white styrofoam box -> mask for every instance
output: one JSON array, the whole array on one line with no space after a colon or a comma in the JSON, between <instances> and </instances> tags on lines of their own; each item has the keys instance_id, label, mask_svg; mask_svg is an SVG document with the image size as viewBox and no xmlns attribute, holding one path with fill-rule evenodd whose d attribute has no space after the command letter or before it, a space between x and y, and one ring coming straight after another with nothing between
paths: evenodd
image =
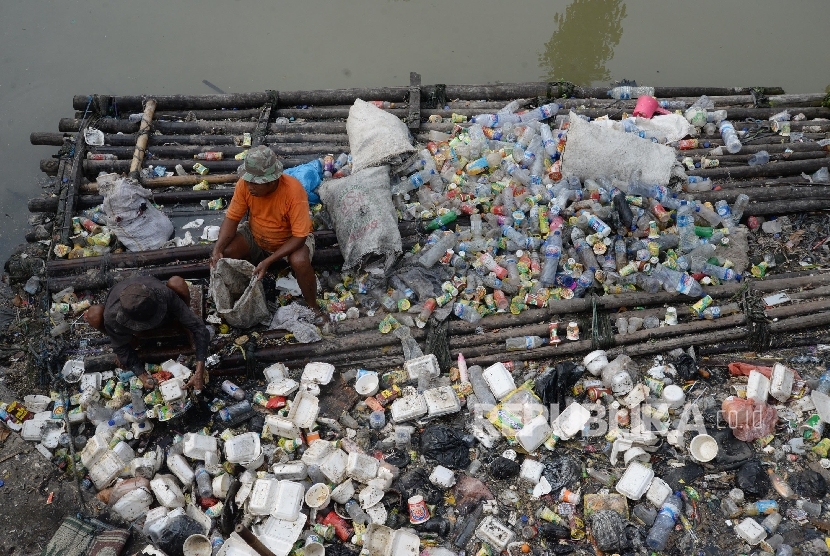
<instances>
[{"instance_id":1,"label":"white styrofoam box","mask_svg":"<svg viewBox=\"0 0 830 556\"><path fill-rule=\"evenodd\" d=\"M649 388L641 383L637 383L634 387L622 400L623 405L629 408L633 408L641 404L648 396Z\"/></svg>"},{"instance_id":2,"label":"white styrofoam box","mask_svg":"<svg viewBox=\"0 0 830 556\"><path fill-rule=\"evenodd\" d=\"M225 441L224 448L226 459L232 463L242 463L249 462L261 454L260 438L258 434L254 432L248 432L233 437Z\"/></svg>"},{"instance_id":3,"label":"white styrofoam box","mask_svg":"<svg viewBox=\"0 0 830 556\"><path fill-rule=\"evenodd\" d=\"M161 364L162 369L171 373L176 378L180 379L184 382L187 382L192 374L192 370L185 366L171 359L166 361Z\"/></svg>"},{"instance_id":4,"label":"white styrofoam box","mask_svg":"<svg viewBox=\"0 0 830 556\"><path fill-rule=\"evenodd\" d=\"M668 496L672 494L671 488L664 480L659 477L654 477L646 494L646 499L657 508L661 508Z\"/></svg>"},{"instance_id":5,"label":"white styrofoam box","mask_svg":"<svg viewBox=\"0 0 830 556\"><path fill-rule=\"evenodd\" d=\"M759 403L766 403L770 389L770 380L757 370L751 370L748 379L746 394L747 399L752 399Z\"/></svg>"},{"instance_id":6,"label":"white styrofoam box","mask_svg":"<svg viewBox=\"0 0 830 556\"><path fill-rule=\"evenodd\" d=\"M319 440L309 445L301 457L302 462L308 466L315 465L321 465L327 456L337 448L331 441Z\"/></svg>"},{"instance_id":7,"label":"white styrofoam box","mask_svg":"<svg viewBox=\"0 0 830 556\"><path fill-rule=\"evenodd\" d=\"M602 369L608 364L607 353L603 350L596 350L586 355L583 360L583 364L591 375L596 376L600 376Z\"/></svg>"},{"instance_id":8,"label":"white styrofoam box","mask_svg":"<svg viewBox=\"0 0 830 556\"><path fill-rule=\"evenodd\" d=\"M304 368L304 370L301 376L301 382L308 382L323 385L328 385L332 378L336 367L328 363L314 362L309 362Z\"/></svg>"},{"instance_id":9,"label":"white styrofoam box","mask_svg":"<svg viewBox=\"0 0 830 556\"><path fill-rule=\"evenodd\" d=\"M257 479L252 488L248 503L248 511L254 515L270 515L275 508L279 480L275 479Z\"/></svg>"},{"instance_id":10,"label":"white styrofoam box","mask_svg":"<svg viewBox=\"0 0 830 556\"><path fill-rule=\"evenodd\" d=\"M193 481L195 477L195 473L183 455L179 454L170 454L167 458L167 467L179 480L184 485L190 485Z\"/></svg>"},{"instance_id":11,"label":"white styrofoam box","mask_svg":"<svg viewBox=\"0 0 830 556\"><path fill-rule=\"evenodd\" d=\"M248 545L246 541L241 538L236 532L232 532L230 536L226 539L219 549L216 556L259 556L259 553ZM288 556L290 550L282 552L272 549L276 556ZM260 539L264 542L264 538Z\"/></svg>"},{"instance_id":12,"label":"white styrofoam box","mask_svg":"<svg viewBox=\"0 0 830 556\"><path fill-rule=\"evenodd\" d=\"M544 470L544 464L536 460L525 458L520 467L520 478L527 480L532 483L538 483Z\"/></svg>"},{"instance_id":13,"label":"white styrofoam box","mask_svg":"<svg viewBox=\"0 0 830 556\"><path fill-rule=\"evenodd\" d=\"M125 465L125 468L135 457L135 453L132 447L125 441L121 441L113 447L113 450L118 456ZM124 471L122 468L122 473Z\"/></svg>"},{"instance_id":14,"label":"white styrofoam box","mask_svg":"<svg viewBox=\"0 0 830 556\"><path fill-rule=\"evenodd\" d=\"M654 470L637 461L633 461L628 467L618 482L615 488L621 494L632 500L638 500L647 492L654 477Z\"/></svg>"},{"instance_id":15,"label":"white styrofoam box","mask_svg":"<svg viewBox=\"0 0 830 556\"><path fill-rule=\"evenodd\" d=\"M515 390L516 386L513 377L507 369L502 363L498 362L486 368L483 372L483 376L495 398L499 401L508 395L511 391Z\"/></svg>"},{"instance_id":16,"label":"white styrofoam box","mask_svg":"<svg viewBox=\"0 0 830 556\"><path fill-rule=\"evenodd\" d=\"M62 369L61 374L66 382L71 383L77 383L81 379L85 369L83 360L70 360L72 359L66 361Z\"/></svg>"},{"instance_id":17,"label":"white styrofoam box","mask_svg":"<svg viewBox=\"0 0 830 556\"><path fill-rule=\"evenodd\" d=\"M145 517L145 521L142 532L146 536L148 536L148 529L151 524L166 517L169 511L165 506L158 506L157 507L147 510ZM143 489L136 489L141 490L149 496L149 501L148 505L154 501L152 494ZM115 509L114 505L112 509Z\"/></svg>"},{"instance_id":18,"label":"white styrofoam box","mask_svg":"<svg viewBox=\"0 0 830 556\"><path fill-rule=\"evenodd\" d=\"M184 382L178 378L172 378L161 383L159 387L163 400L167 403L181 399L184 395Z\"/></svg>"},{"instance_id":19,"label":"white styrofoam box","mask_svg":"<svg viewBox=\"0 0 830 556\"><path fill-rule=\"evenodd\" d=\"M183 454L187 457L192 459L201 460L205 460L205 453L210 452L218 453L218 442L215 437L207 435L192 433L185 433L183 440Z\"/></svg>"},{"instance_id":20,"label":"white styrofoam box","mask_svg":"<svg viewBox=\"0 0 830 556\"><path fill-rule=\"evenodd\" d=\"M393 533L390 545L385 556L417 556L420 551L420 538L412 530L404 529L399 529Z\"/></svg>"},{"instance_id":21,"label":"white styrofoam box","mask_svg":"<svg viewBox=\"0 0 830 556\"><path fill-rule=\"evenodd\" d=\"M353 452L348 456L346 472L347 476L361 483L367 483L377 475L378 467L378 460L371 456L357 452Z\"/></svg>"},{"instance_id":22,"label":"white styrofoam box","mask_svg":"<svg viewBox=\"0 0 830 556\"><path fill-rule=\"evenodd\" d=\"M788 400L792 393L794 378L794 371L779 363L776 363L773 367L770 382L770 395L783 404Z\"/></svg>"},{"instance_id":23,"label":"white styrofoam box","mask_svg":"<svg viewBox=\"0 0 830 556\"><path fill-rule=\"evenodd\" d=\"M429 481L433 484L445 488L449 488L453 486L456 481L454 472L444 466L438 465L433 470L429 477Z\"/></svg>"},{"instance_id":24,"label":"white styrofoam box","mask_svg":"<svg viewBox=\"0 0 830 556\"><path fill-rule=\"evenodd\" d=\"M100 372L94 372L90 373L86 373L81 377L79 389L83 392L85 389L91 388L97 391L101 389L102 383L102 376Z\"/></svg>"},{"instance_id":25,"label":"white styrofoam box","mask_svg":"<svg viewBox=\"0 0 830 556\"><path fill-rule=\"evenodd\" d=\"M268 415L265 419L266 424L272 434L285 438L294 439L300 437L301 432L298 426L293 422L286 418L279 415Z\"/></svg>"},{"instance_id":26,"label":"white styrofoam box","mask_svg":"<svg viewBox=\"0 0 830 556\"><path fill-rule=\"evenodd\" d=\"M397 399L392 402L390 412L393 423L399 423L418 418L427 414L429 410L426 400L421 393L415 395L402 397Z\"/></svg>"},{"instance_id":27,"label":"white styrofoam box","mask_svg":"<svg viewBox=\"0 0 830 556\"><path fill-rule=\"evenodd\" d=\"M475 534L478 539L488 543L500 552L504 551L513 540L515 536L514 531L505 525L493 516L489 515L484 518L476 529Z\"/></svg>"},{"instance_id":28,"label":"white styrofoam box","mask_svg":"<svg viewBox=\"0 0 830 556\"><path fill-rule=\"evenodd\" d=\"M191 499L190 503L186 504L185 511L186 515L202 526L202 533L200 534L207 536L210 531L212 524L211 518L206 515L196 504L195 500Z\"/></svg>"},{"instance_id":29,"label":"white styrofoam box","mask_svg":"<svg viewBox=\"0 0 830 556\"><path fill-rule=\"evenodd\" d=\"M301 461L290 461L290 462L274 464L272 471L274 476L278 479L301 481L307 477L307 467L305 463Z\"/></svg>"},{"instance_id":30,"label":"white styrofoam box","mask_svg":"<svg viewBox=\"0 0 830 556\"><path fill-rule=\"evenodd\" d=\"M98 434L94 435L88 440L81 453L81 464L88 469L93 465L105 454L108 449L108 441L101 435Z\"/></svg>"},{"instance_id":31,"label":"white styrofoam box","mask_svg":"<svg viewBox=\"0 0 830 556\"><path fill-rule=\"evenodd\" d=\"M150 481L151 490L160 504L168 508L183 508L185 504L184 494L176 482L175 478L171 475L158 475Z\"/></svg>"},{"instance_id":32,"label":"white styrofoam box","mask_svg":"<svg viewBox=\"0 0 830 556\"><path fill-rule=\"evenodd\" d=\"M578 403L574 402L569 405L554 421L551 426L554 434L561 439L566 440L581 432L590 419L591 415L590 411Z\"/></svg>"},{"instance_id":33,"label":"white styrofoam box","mask_svg":"<svg viewBox=\"0 0 830 556\"><path fill-rule=\"evenodd\" d=\"M284 480L280 480L277 487L275 507L271 514L272 516L289 521L295 521L299 516L301 506L302 507L305 491L304 486L300 483Z\"/></svg>"},{"instance_id":34,"label":"white styrofoam box","mask_svg":"<svg viewBox=\"0 0 830 556\"><path fill-rule=\"evenodd\" d=\"M404 369L408 374L410 380L417 380L422 373L426 373L430 376L436 377L440 375L440 367L438 363L437 358L434 354L430 354L420 357L414 358L404 362Z\"/></svg>"},{"instance_id":35,"label":"white styrofoam box","mask_svg":"<svg viewBox=\"0 0 830 556\"><path fill-rule=\"evenodd\" d=\"M123 461L112 451L107 451L96 463L89 468L89 476L95 486L98 490L102 490L114 482L118 475L125 465Z\"/></svg>"},{"instance_id":36,"label":"white styrofoam box","mask_svg":"<svg viewBox=\"0 0 830 556\"><path fill-rule=\"evenodd\" d=\"M516 434L516 439L525 451L531 453L538 449L551 435L552 430L545 415L538 415L531 420L520 430Z\"/></svg>"},{"instance_id":37,"label":"white styrofoam box","mask_svg":"<svg viewBox=\"0 0 830 556\"><path fill-rule=\"evenodd\" d=\"M24 396L24 406L30 411L34 413L44 412L52 401L50 397L42 395L33 394Z\"/></svg>"},{"instance_id":38,"label":"white styrofoam box","mask_svg":"<svg viewBox=\"0 0 830 556\"><path fill-rule=\"evenodd\" d=\"M364 550L367 551L369 556L386 556L388 548L391 548L393 535L396 533L391 528L382 524L373 523L368 525L364 538Z\"/></svg>"},{"instance_id":39,"label":"white styrofoam box","mask_svg":"<svg viewBox=\"0 0 830 556\"><path fill-rule=\"evenodd\" d=\"M348 459L348 454L343 450L338 448L328 455L320 466L320 471L333 483L341 483L345 478Z\"/></svg>"},{"instance_id":40,"label":"white styrofoam box","mask_svg":"<svg viewBox=\"0 0 830 556\"><path fill-rule=\"evenodd\" d=\"M319 399L306 391L300 391L293 401L292 405L287 417L299 427L307 429L313 426L319 413Z\"/></svg>"},{"instance_id":41,"label":"white styrofoam box","mask_svg":"<svg viewBox=\"0 0 830 556\"><path fill-rule=\"evenodd\" d=\"M422 393L428 409L428 416L432 418L453 413L457 413L461 408L460 400L451 386L443 386L426 390Z\"/></svg>"},{"instance_id":42,"label":"white styrofoam box","mask_svg":"<svg viewBox=\"0 0 830 556\"><path fill-rule=\"evenodd\" d=\"M288 377L288 370L283 363L275 363L263 369L263 372L267 383L278 381Z\"/></svg>"},{"instance_id":43,"label":"white styrofoam box","mask_svg":"<svg viewBox=\"0 0 830 556\"><path fill-rule=\"evenodd\" d=\"M387 521L388 513L383 503L379 503L369 508L366 508L365 511L370 519L370 523L383 524Z\"/></svg>"},{"instance_id":44,"label":"white styrofoam box","mask_svg":"<svg viewBox=\"0 0 830 556\"><path fill-rule=\"evenodd\" d=\"M166 508L163 509L164 513L157 517L160 512L157 511L154 515L152 521L150 521L150 513L148 509L153 502L153 495L144 488L137 488L127 493L118 500L112 507L112 511L128 522L132 522L146 512L147 514L146 520L150 522L154 521L167 514Z\"/></svg>"},{"instance_id":45,"label":"white styrofoam box","mask_svg":"<svg viewBox=\"0 0 830 556\"><path fill-rule=\"evenodd\" d=\"M766 530L756 521L750 517L747 517L739 524L734 527L735 533L749 544L753 546L761 542L767 535Z\"/></svg>"},{"instance_id":46,"label":"white styrofoam box","mask_svg":"<svg viewBox=\"0 0 830 556\"><path fill-rule=\"evenodd\" d=\"M298 540L306 523L307 517L305 514L300 514L295 520L284 520L273 516L269 517L263 525L260 531L259 538L276 556L287 556L293 548L294 543Z\"/></svg>"},{"instance_id":47,"label":"white styrofoam box","mask_svg":"<svg viewBox=\"0 0 830 556\"><path fill-rule=\"evenodd\" d=\"M29 419L23 423L21 433L21 435L25 441L39 441L41 438L45 429L49 423L49 421L42 419Z\"/></svg>"},{"instance_id":48,"label":"white styrofoam box","mask_svg":"<svg viewBox=\"0 0 830 556\"><path fill-rule=\"evenodd\" d=\"M280 396L287 397L299 388L299 383L289 378L283 378L269 383L266 388L266 394L273 396L275 395Z\"/></svg>"}]
</instances>

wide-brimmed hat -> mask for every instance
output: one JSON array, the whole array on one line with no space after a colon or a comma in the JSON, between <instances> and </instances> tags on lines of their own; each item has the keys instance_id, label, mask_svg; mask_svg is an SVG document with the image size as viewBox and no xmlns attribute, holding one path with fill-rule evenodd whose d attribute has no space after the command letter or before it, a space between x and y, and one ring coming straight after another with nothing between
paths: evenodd
<instances>
[{"instance_id":1,"label":"wide-brimmed hat","mask_svg":"<svg viewBox=\"0 0 830 556\"><path fill-rule=\"evenodd\" d=\"M144 284L130 284L119 295L120 307L116 315L116 321L123 326L137 332L149 330L159 325L165 318L167 311L167 306L160 293Z\"/></svg>"},{"instance_id":2,"label":"wide-brimmed hat","mask_svg":"<svg viewBox=\"0 0 830 556\"><path fill-rule=\"evenodd\" d=\"M245 181L257 184L262 184L271 182L279 179L283 171L283 165L277 158L274 152L267 146L261 145L250 149L247 154L242 165L239 166L237 171L239 176Z\"/></svg>"}]
</instances>

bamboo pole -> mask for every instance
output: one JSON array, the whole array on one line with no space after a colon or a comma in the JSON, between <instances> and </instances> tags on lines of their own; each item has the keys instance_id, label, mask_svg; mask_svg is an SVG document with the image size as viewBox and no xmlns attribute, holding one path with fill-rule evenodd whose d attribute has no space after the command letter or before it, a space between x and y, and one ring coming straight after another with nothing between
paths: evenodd
<instances>
[{"instance_id":1,"label":"bamboo pole","mask_svg":"<svg viewBox=\"0 0 830 556\"><path fill-rule=\"evenodd\" d=\"M267 92L249 93L211 94L207 95L161 95L153 96L157 103L158 107L166 110L177 109L210 109L233 108L257 108L269 101L269 96ZM140 95L132 95L128 96L113 96L112 101L116 103L122 111L141 109L147 97ZM73 110L85 110L90 95L74 95L73 100Z\"/></svg>"},{"instance_id":2,"label":"bamboo pole","mask_svg":"<svg viewBox=\"0 0 830 556\"><path fill-rule=\"evenodd\" d=\"M137 178L143 161L148 141L148 137L152 123L156 105L156 101L152 99L147 99L145 107L140 124L138 140L137 138L135 149L129 169L130 177Z\"/></svg>"},{"instance_id":3,"label":"bamboo pole","mask_svg":"<svg viewBox=\"0 0 830 556\"><path fill-rule=\"evenodd\" d=\"M232 160L234 155L244 152L247 148L232 146L206 145L160 145L158 146L151 146L147 149L152 158L193 158L197 153L216 151L222 152L224 159ZM348 146L324 143L301 143L299 144L288 144L270 145L271 149L279 156L312 154L322 156L328 153L348 152ZM118 146L104 146L90 149L91 152L101 154L114 154L120 159L129 158L132 154L130 147Z\"/></svg>"},{"instance_id":4,"label":"bamboo pole","mask_svg":"<svg viewBox=\"0 0 830 556\"><path fill-rule=\"evenodd\" d=\"M240 161L235 160L203 161L196 160L192 159L157 159L152 161L154 166L164 166L171 169L180 164L186 171L191 172L195 163L200 163L206 167L212 172L217 172L225 175L234 171L239 167ZM92 179L101 172L111 172L122 173L128 171L130 166L129 161L117 160L83 160L84 173ZM285 168L289 168L303 164L317 157L307 155L302 157L286 158L282 159ZM45 173L44 162L47 163L46 168L48 168L49 159L41 160L41 168Z\"/></svg>"},{"instance_id":5,"label":"bamboo pole","mask_svg":"<svg viewBox=\"0 0 830 556\"><path fill-rule=\"evenodd\" d=\"M782 186L747 188L734 188L715 191L693 193L694 198L702 202L711 201L726 200L732 204L740 194L746 194L751 201L760 202L780 199L797 200L807 200L830 199L830 186Z\"/></svg>"},{"instance_id":6,"label":"bamboo pole","mask_svg":"<svg viewBox=\"0 0 830 556\"><path fill-rule=\"evenodd\" d=\"M788 175L796 175L804 172L811 173L830 163L825 157L819 159L792 161L781 161L761 166L720 167L695 170L695 174L712 179L738 179Z\"/></svg>"}]
</instances>

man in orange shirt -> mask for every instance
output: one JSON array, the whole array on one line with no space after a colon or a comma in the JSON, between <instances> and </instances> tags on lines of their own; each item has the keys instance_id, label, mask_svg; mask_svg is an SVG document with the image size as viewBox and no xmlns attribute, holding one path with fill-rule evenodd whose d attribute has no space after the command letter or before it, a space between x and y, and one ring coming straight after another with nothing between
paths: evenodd
<instances>
[{"instance_id":1,"label":"man in orange shirt","mask_svg":"<svg viewBox=\"0 0 830 556\"><path fill-rule=\"evenodd\" d=\"M244 162L238 169L240 178L220 229L210 260L212 267L222 257L247 260L256 265L254 273L260 280L272 264L283 258L287 259L292 268L307 305L319 315L324 315L317 305L317 284L314 270L311 265L315 245L307 195L301 183L296 179L283 173L283 166L268 146L258 146L249 150ZM247 213L247 222L240 223Z\"/></svg>"}]
</instances>

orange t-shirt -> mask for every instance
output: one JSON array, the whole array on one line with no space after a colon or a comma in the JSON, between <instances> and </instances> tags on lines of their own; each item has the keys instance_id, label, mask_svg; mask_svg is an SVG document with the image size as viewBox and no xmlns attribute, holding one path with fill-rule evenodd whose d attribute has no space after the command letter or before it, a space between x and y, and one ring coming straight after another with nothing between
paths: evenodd
<instances>
[{"instance_id":1,"label":"orange t-shirt","mask_svg":"<svg viewBox=\"0 0 830 556\"><path fill-rule=\"evenodd\" d=\"M249 226L254 240L264 250L274 252L292 237L307 237L313 230L307 194L302 185L296 178L283 174L279 177L279 183L275 191L263 197L256 197L251 195L245 180L241 179L237 182L234 194L226 213L229 219L239 221L248 213Z\"/></svg>"}]
</instances>

